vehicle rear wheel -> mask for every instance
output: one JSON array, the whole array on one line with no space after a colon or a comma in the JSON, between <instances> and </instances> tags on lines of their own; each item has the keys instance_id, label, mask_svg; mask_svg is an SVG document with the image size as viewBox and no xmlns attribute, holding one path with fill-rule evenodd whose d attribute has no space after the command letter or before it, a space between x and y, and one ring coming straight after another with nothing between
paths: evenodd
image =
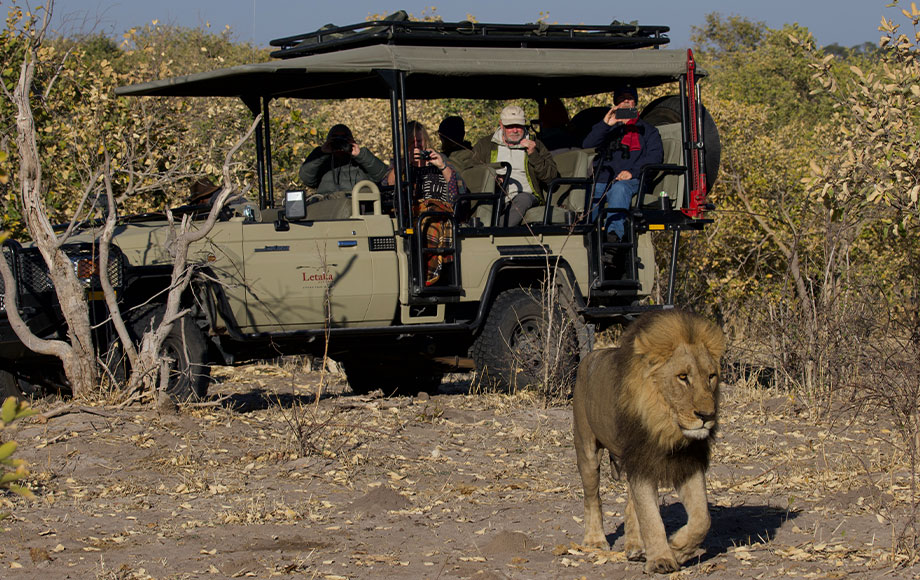
<instances>
[{"instance_id":1,"label":"vehicle rear wheel","mask_svg":"<svg viewBox=\"0 0 920 580\"><path fill-rule=\"evenodd\" d=\"M559 302L562 298L557 296L552 304L544 299L544 293L538 290L517 288L501 292L494 302L481 333L470 350L478 372L486 385L512 391L528 386L535 386L548 394L570 394L579 357L578 320L573 319Z\"/></svg>"},{"instance_id":2,"label":"vehicle rear wheel","mask_svg":"<svg viewBox=\"0 0 920 580\"><path fill-rule=\"evenodd\" d=\"M176 402L196 402L205 398L210 380L210 368L207 364L207 342L202 332L190 317L185 316L174 323L170 332L165 339L159 353L161 358L169 361L168 371L169 375L165 392ZM132 323L132 328L138 341L152 325L157 325L163 317L164 309L159 307L144 315Z\"/></svg>"}]
</instances>

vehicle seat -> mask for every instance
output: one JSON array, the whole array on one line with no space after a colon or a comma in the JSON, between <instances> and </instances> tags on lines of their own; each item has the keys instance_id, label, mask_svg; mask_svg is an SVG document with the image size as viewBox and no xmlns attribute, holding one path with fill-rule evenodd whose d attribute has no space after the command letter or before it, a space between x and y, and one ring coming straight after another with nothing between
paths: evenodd
<instances>
[{"instance_id":1,"label":"vehicle seat","mask_svg":"<svg viewBox=\"0 0 920 580\"><path fill-rule=\"evenodd\" d=\"M308 221L321 221L349 219L352 215L352 203L348 192L337 192L331 194L325 195L324 198L316 197L316 201L308 202L306 206L306 215L304 219Z\"/></svg>"},{"instance_id":2,"label":"vehicle seat","mask_svg":"<svg viewBox=\"0 0 920 580\"><path fill-rule=\"evenodd\" d=\"M575 215L584 212L585 196L585 187L569 184L563 184L558 186L552 197L553 208L550 223L557 224L571 223ZM594 149L573 149L555 153L553 157L561 177L587 179L590 173L591 165L594 155ZM525 215L525 223L542 223L545 211L545 205L532 207Z\"/></svg>"},{"instance_id":3,"label":"vehicle seat","mask_svg":"<svg viewBox=\"0 0 920 580\"><path fill-rule=\"evenodd\" d=\"M662 172L653 179L651 185L647 188L640 202L641 206L657 206L659 202L658 196L661 191L666 192L672 201L671 207L676 208L682 207L684 202L684 175L669 174ZM682 139L681 123L669 123L656 126L660 134L663 146L663 164L669 164L684 165L684 153Z\"/></svg>"},{"instance_id":4,"label":"vehicle seat","mask_svg":"<svg viewBox=\"0 0 920 580\"><path fill-rule=\"evenodd\" d=\"M491 164L478 164L459 171L460 176L469 194L495 194L497 177L497 165ZM487 226L491 224L492 210L492 204L486 200L477 200L470 202L468 210L464 209L464 214L480 220L482 224Z\"/></svg>"}]
</instances>

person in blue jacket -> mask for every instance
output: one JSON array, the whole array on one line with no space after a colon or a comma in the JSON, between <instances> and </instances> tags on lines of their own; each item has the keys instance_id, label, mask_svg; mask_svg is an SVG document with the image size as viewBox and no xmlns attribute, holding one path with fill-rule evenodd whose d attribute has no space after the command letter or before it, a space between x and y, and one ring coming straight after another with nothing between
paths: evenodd
<instances>
[{"instance_id":1,"label":"person in blue jacket","mask_svg":"<svg viewBox=\"0 0 920 580\"><path fill-rule=\"evenodd\" d=\"M593 207L595 217L601 200L606 196L607 208L628 209L632 196L638 192L640 173L645 165L662 163L663 157L663 146L659 132L654 126L638 118L636 111L638 96L636 89L630 86L621 86L614 90L614 103L601 121L594 125L584 140L583 147L597 149L594 165L595 185ZM616 212L608 215L606 229L608 242L618 242L625 236L624 213Z\"/></svg>"}]
</instances>

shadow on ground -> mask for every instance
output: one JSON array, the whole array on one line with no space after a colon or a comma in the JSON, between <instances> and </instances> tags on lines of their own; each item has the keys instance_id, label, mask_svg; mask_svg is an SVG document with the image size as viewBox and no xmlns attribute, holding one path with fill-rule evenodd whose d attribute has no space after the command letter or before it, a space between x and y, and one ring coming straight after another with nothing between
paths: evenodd
<instances>
[{"instance_id":1,"label":"shadow on ground","mask_svg":"<svg viewBox=\"0 0 920 580\"><path fill-rule=\"evenodd\" d=\"M697 558L700 563L727 552L729 548L740 545L765 544L773 540L777 531L786 521L794 519L800 514L796 511L791 511L770 506L744 506L726 507L710 506L711 526L704 544L706 551ZM661 507L662 518L669 534L676 530L686 522L686 513L681 504L674 503ZM612 546L625 532L621 522L616 530L606 537Z\"/></svg>"},{"instance_id":2,"label":"shadow on ground","mask_svg":"<svg viewBox=\"0 0 920 580\"><path fill-rule=\"evenodd\" d=\"M245 392L234 393L221 399L220 406L241 413L272 409L288 409L299 406L315 404L315 394L300 394L279 392L260 387L254 387ZM461 376L456 378L448 377L442 383L439 388L438 394L445 395L464 395L470 392L471 384L469 379ZM333 392L327 391L322 394L320 401L334 398L351 397L357 397L347 387L344 392L338 389ZM381 392L376 396L383 396Z\"/></svg>"}]
</instances>

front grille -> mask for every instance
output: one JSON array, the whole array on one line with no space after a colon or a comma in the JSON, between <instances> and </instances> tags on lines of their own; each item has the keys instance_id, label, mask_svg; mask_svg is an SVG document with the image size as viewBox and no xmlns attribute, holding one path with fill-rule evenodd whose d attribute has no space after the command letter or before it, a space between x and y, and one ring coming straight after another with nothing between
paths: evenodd
<instances>
[{"instance_id":1,"label":"front grille","mask_svg":"<svg viewBox=\"0 0 920 580\"><path fill-rule=\"evenodd\" d=\"M29 247L17 253L18 263L17 274L20 296L43 294L53 291L53 285L43 258L37 248ZM98 266L98 247L85 243L66 246L64 249L84 287L96 290L100 289ZM107 271L108 277L113 287L117 289L122 286L124 273L124 256L116 246L111 246Z\"/></svg>"}]
</instances>

